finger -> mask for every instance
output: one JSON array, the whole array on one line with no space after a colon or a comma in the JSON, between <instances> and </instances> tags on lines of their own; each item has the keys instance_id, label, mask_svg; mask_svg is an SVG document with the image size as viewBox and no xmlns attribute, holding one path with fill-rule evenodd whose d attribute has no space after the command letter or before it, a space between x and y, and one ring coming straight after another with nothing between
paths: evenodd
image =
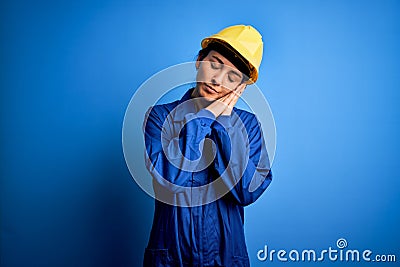
<instances>
[{"instance_id":1,"label":"finger","mask_svg":"<svg viewBox=\"0 0 400 267\"><path fill-rule=\"evenodd\" d=\"M222 97L221 97L208 106L210 107L206 108L208 109L214 113L214 115L218 116L223 113L224 114L231 114L231 112L237 101L244 90L244 86L239 86Z\"/></svg>"},{"instance_id":2,"label":"finger","mask_svg":"<svg viewBox=\"0 0 400 267\"><path fill-rule=\"evenodd\" d=\"M206 109L207 109L210 111L217 117L225 110L228 105L230 101L229 98L231 97L230 95L226 95L212 102Z\"/></svg>"},{"instance_id":3,"label":"finger","mask_svg":"<svg viewBox=\"0 0 400 267\"><path fill-rule=\"evenodd\" d=\"M233 92L231 91L229 92L223 96L215 100L215 102L218 102L225 105L228 105L231 100L233 97Z\"/></svg>"},{"instance_id":4,"label":"finger","mask_svg":"<svg viewBox=\"0 0 400 267\"><path fill-rule=\"evenodd\" d=\"M244 91L244 89L245 87L240 86L240 87L236 89L233 95L234 95L229 103L229 108L231 108L232 109L235 105L240 97Z\"/></svg>"},{"instance_id":5,"label":"finger","mask_svg":"<svg viewBox=\"0 0 400 267\"><path fill-rule=\"evenodd\" d=\"M224 102L228 99L231 98L231 93L229 93L219 99L218 100L222 102Z\"/></svg>"},{"instance_id":6,"label":"finger","mask_svg":"<svg viewBox=\"0 0 400 267\"><path fill-rule=\"evenodd\" d=\"M225 115L230 115L232 111L233 107L235 104L237 100L234 100L238 98L237 93L233 91L230 93L230 97L226 100L227 104L225 109L223 113Z\"/></svg>"},{"instance_id":7,"label":"finger","mask_svg":"<svg viewBox=\"0 0 400 267\"><path fill-rule=\"evenodd\" d=\"M237 88L231 92L232 95L231 100L236 99L234 98L239 98L243 92L245 90L241 87L240 87L238 88Z\"/></svg>"},{"instance_id":8,"label":"finger","mask_svg":"<svg viewBox=\"0 0 400 267\"><path fill-rule=\"evenodd\" d=\"M230 94L228 98L227 98L225 102L227 106L229 106L231 102L232 103L234 101L237 96L238 95L234 92L233 92L231 93Z\"/></svg>"},{"instance_id":9,"label":"finger","mask_svg":"<svg viewBox=\"0 0 400 267\"><path fill-rule=\"evenodd\" d=\"M239 95L240 96L244 91L246 87L244 86L240 86L236 89L238 90L236 91Z\"/></svg>"}]
</instances>

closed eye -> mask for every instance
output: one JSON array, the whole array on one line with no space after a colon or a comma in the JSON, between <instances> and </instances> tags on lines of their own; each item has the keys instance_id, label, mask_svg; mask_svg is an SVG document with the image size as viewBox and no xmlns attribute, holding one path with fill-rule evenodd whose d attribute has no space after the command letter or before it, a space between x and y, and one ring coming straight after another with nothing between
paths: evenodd
<instances>
[{"instance_id":1,"label":"closed eye","mask_svg":"<svg viewBox=\"0 0 400 267\"><path fill-rule=\"evenodd\" d=\"M241 78L239 74L233 71L232 71L228 74L228 78L230 82L236 82L240 81Z\"/></svg>"}]
</instances>

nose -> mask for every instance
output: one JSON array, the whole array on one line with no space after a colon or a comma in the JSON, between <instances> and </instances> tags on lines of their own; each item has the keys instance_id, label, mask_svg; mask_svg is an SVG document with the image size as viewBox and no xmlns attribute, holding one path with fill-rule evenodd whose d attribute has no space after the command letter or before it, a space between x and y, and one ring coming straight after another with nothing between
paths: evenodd
<instances>
[{"instance_id":1,"label":"nose","mask_svg":"<svg viewBox=\"0 0 400 267\"><path fill-rule=\"evenodd\" d=\"M218 86L222 84L223 78L224 73L221 71L219 71L215 73L214 74L211 79L211 83L214 85Z\"/></svg>"}]
</instances>

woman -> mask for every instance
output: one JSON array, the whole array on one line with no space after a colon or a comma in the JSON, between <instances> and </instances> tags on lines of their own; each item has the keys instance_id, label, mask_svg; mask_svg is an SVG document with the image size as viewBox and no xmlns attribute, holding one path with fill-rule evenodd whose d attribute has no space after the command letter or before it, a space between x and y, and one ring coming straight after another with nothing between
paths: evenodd
<instances>
[{"instance_id":1,"label":"woman","mask_svg":"<svg viewBox=\"0 0 400 267\"><path fill-rule=\"evenodd\" d=\"M251 26L237 25L226 28L217 34L204 39L196 63L197 74L195 88L190 89L180 100L150 108L146 115L144 126L146 152L146 165L153 178L153 186L156 194L154 219L149 241L144 256L144 267L158 266L250 266L244 235L244 206L251 204L260 197L272 180L272 175L260 125L254 114L234 107L247 85L256 81L262 56L263 45L260 33Z\"/></svg>"}]
</instances>

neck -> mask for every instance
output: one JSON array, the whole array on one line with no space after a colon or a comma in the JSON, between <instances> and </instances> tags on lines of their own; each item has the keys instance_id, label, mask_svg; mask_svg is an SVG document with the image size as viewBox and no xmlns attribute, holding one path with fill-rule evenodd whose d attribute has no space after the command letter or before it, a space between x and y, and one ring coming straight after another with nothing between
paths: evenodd
<instances>
[{"instance_id":1,"label":"neck","mask_svg":"<svg viewBox=\"0 0 400 267\"><path fill-rule=\"evenodd\" d=\"M193 100L197 110L198 111L206 107L211 104L212 101L207 100L205 97L200 96L199 91L198 85L197 84L193 91L191 95L191 97Z\"/></svg>"}]
</instances>

